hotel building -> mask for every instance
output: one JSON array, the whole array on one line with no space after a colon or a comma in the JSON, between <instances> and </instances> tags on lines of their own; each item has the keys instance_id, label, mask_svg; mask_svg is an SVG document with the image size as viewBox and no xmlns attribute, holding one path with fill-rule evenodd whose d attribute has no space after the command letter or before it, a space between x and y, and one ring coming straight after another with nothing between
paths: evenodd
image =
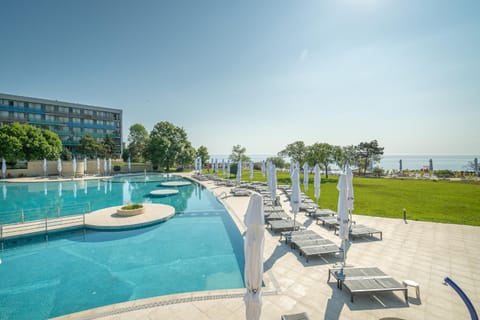
<instances>
[{"instance_id":1,"label":"hotel building","mask_svg":"<svg viewBox=\"0 0 480 320\"><path fill-rule=\"evenodd\" d=\"M62 141L63 146L75 154L81 138L88 134L101 142L107 134L115 142L114 157L120 157L122 152L122 110L51 100L5 94L0 93L0 126L14 122L25 123L57 133Z\"/></svg>"}]
</instances>

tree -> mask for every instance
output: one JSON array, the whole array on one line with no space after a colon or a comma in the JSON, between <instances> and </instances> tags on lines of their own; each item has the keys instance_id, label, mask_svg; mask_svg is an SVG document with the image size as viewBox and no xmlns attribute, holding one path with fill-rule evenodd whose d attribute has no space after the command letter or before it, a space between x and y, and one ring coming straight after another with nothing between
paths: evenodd
<instances>
[{"instance_id":1,"label":"tree","mask_svg":"<svg viewBox=\"0 0 480 320\"><path fill-rule=\"evenodd\" d=\"M184 146L178 156L177 163L181 165L182 168L193 164L194 161L197 153L189 141L186 141Z\"/></svg>"},{"instance_id":2,"label":"tree","mask_svg":"<svg viewBox=\"0 0 480 320\"><path fill-rule=\"evenodd\" d=\"M80 145L77 149L83 154L91 159L93 159L103 154L104 153L103 148L103 144L101 143L91 136L87 134L80 139Z\"/></svg>"},{"instance_id":3,"label":"tree","mask_svg":"<svg viewBox=\"0 0 480 320\"><path fill-rule=\"evenodd\" d=\"M109 135L105 135L102 142L103 146L104 157L109 158L111 158L113 155L115 148L115 143L113 139Z\"/></svg>"},{"instance_id":4,"label":"tree","mask_svg":"<svg viewBox=\"0 0 480 320\"><path fill-rule=\"evenodd\" d=\"M357 156L359 168L359 173L362 166L363 168L363 175L365 175L368 166L371 161L376 162L380 161L383 154L384 147L379 147L377 140L373 140L369 142L361 142L357 147Z\"/></svg>"},{"instance_id":5,"label":"tree","mask_svg":"<svg viewBox=\"0 0 480 320\"><path fill-rule=\"evenodd\" d=\"M343 168L346 166L347 162L352 166L356 166L358 165L357 154L357 150L356 146L352 145L347 146L341 147L341 155L336 162L339 167L339 168Z\"/></svg>"},{"instance_id":6,"label":"tree","mask_svg":"<svg viewBox=\"0 0 480 320\"><path fill-rule=\"evenodd\" d=\"M286 148L278 153L278 156L282 157L286 157L287 156L291 158L291 160L295 161L302 165L305 161L307 152L307 147L306 147L304 142L302 141L297 141L287 145Z\"/></svg>"},{"instance_id":7,"label":"tree","mask_svg":"<svg viewBox=\"0 0 480 320\"><path fill-rule=\"evenodd\" d=\"M250 160L250 158L249 157L245 155L246 151L246 148L241 146L242 145L235 145L234 147L233 145L231 156L230 154L229 158L233 163L237 163L240 159L243 162L249 162Z\"/></svg>"},{"instance_id":8,"label":"tree","mask_svg":"<svg viewBox=\"0 0 480 320\"><path fill-rule=\"evenodd\" d=\"M164 121L156 124L150 134L149 141L147 145L147 153L148 157L154 166L164 166L168 172L175 163L187 144L187 135L184 129L176 126L171 123Z\"/></svg>"},{"instance_id":9,"label":"tree","mask_svg":"<svg viewBox=\"0 0 480 320\"><path fill-rule=\"evenodd\" d=\"M478 162L478 158L475 158L474 161L471 161L467 162L467 165L463 167L468 171L474 171L472 172L477 173L476 170L478 170L479 166Z\"/></svg>"},{"instance_id":10,"label":"tree","mask_svg":"<svg viewBox=\"0 0 480 320\"><path fill-rule=\"evenodd\" d=\"M207 147L206 147L202 145L202 146L199 147L197 151L197 157L198 155L201 159L202 165L206 163L206 162L209 158L208 150Z\"/></svg>"},{"instance_id":11,"label":"tree","mask_svg":"<svg viewBox=\"0 0 480 320\"><path fill-rule=\"evenodd\" d=\"M16 162L17 159L23 159L25 158L20 140L16 137L10 136L4 133L0 132L0 158L4 158L9 163Z\"/></svg>"},{"instance_id":12,"label":"tree","mask_svg":"<svg viewBox=\"0 0 480 320\"><path fill-rule=\"evenodd\" d=\"M273 164L274 164L276 168L282 169L286 167L286 164L283 158L281 157L275 156L277 157L270 157L266 159L267 163L269 161Z\"/></svg>"},{"instance_id":13,"label":"tree","mask_svg":"<svg viewBox=\"0 0 480 320\"><path fill-rule=\"evenodd\" d=\"M126 148L125 143L124 141L123 143L123 152L121 156L123 161L126 162L127 162L129 157L131 157L129 150Z\"/></svg>"},{"instance_id":14,"label":"tree","mask_svg":"<svg viewBox=\"0 0 480 320\"><path fill-rule=\"evenodd\" d=\"M129 128L128 145L128 150L132 161L137 162L144 162L146 154L146 149L148 142L148 133L144 126L140 124L134 124Z\"/></svg>"},{"instance_id":15,"label":"tree","mask_svg":"<svg viewBox=\"0 0 480 320\"><path fill-rule=\"evenodd\" d=\"M335 159L335 155L338 151L337 147L331 145L327 143L316 143L311 146L307 147L306 157L307 161L310 165L320 164L324 169L326 178L328 178L328 170L330 164L334 163Z\"/></svg>"},{"instance_id":16,"label":"tree","mask_svg":"<svg viewBox=\"0 0 480 320\"><path fill-rule=\"evenodd\" d=\"M51 160L56 159L57 159L59 154L61 154L63 148L62 143L58 135L55 133L51 131L43 129L41 129L42 134L46 141L49 146L49 147L46 151L45 157L43 157Z\"/></svg>"},{"instance_id":17,"label":"tree","mask_svg":"<svg viewBox=\"0 0 480 320\"><path fill-rule=\"evenodd\" d=\"M17 139L20 143L22 147L22 153L16 156L22 155L26 161L46 158L52 160L58 157L62 149L61 146L61 141L58 136L58 135L50 131L37 128L28 124L12 123L13 124L5 125L0 128L0 133Z\"/></svg>"}]
</instances>

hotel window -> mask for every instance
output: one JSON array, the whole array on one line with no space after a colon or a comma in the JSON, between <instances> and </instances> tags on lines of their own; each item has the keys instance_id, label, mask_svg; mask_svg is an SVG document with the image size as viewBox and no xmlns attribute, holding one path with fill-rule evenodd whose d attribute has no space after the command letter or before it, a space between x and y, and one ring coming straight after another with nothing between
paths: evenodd
<instances>
[{"instance_id":1,"label":"hotel window","mask_svg":"<svg viewBox=\"0 0 480 320\"><path fill-rule=\"evenodd\" d=\"M87 115L93 115L93 111L91 110L84 110L84 114Z\"/></svg>"},{"instance_id":2,"label":"hotel window","mask_svg":"<svg viewBox=\"0 0 480 320\"><path fill-rule=\"evenodd\" d=\"M8 118L8 116L9 112L7 111L0 111L0 118Z\"/></svg>"},{"instance_id":3,"label":"hotel window","mask_svg":"<svg viewBox=\"0 0 480 320\"><path fill-rule=\"evenodd\" d=\"M81 128L77 127L73 127L73 132L81 132Z\"/></svg>"},{"instance_id":4,"label":"hotel window","mask_svg":"<svg viewBox=\"0 0 480 320\"><path fill-rule=\"evenodd\" d=\"M29 121L30 120L41 120L41 115L39 114L28 114Z\"/></svg>"},{"instance_id":5,"label":"hotel window","mask_svg":"<svg viewBox=\"0 0 480 320\"><path fill-rule=\"evenodd\" d=\"M63 113L69 113L69 108L67 107L63 107L59 106L58 108L58 112Z\"/></svg>"},{"instance_id":6,"label":"hotel window","mask_svg":"<svg viewBox=\"0 0 480 320\"><path fill-rule=\"evenodd\" d=\"M23 119L25 118L25 114L21 112L15 112L14 114L13 112L13 117L16 119Z\"/></svg>"},{"instance_id":7,"label":"hotel window","mask_svg":"<svg viewBox=\"0 0 480 320\"><path fill-rule=\"evenodd\" d=\"M14 106L17 107L25 107L25 106L24 102L18 101L14 101Z\"/></svg>"},{"instance_id":8,"label":"hotel window","mask_svg":"<svg viewBox=\"0 0 480 320\"><path fill-rule=\"evenodd\" d=\"M69 118L67 117L58 117L58 121L61 123L67 123L69 120Z\"/></svg>"},{"instance_id":9,"label":"hotel window","mask_svg":"<svg viewBox=\"0 0 480 320\"><path fill-rule=\"evenodd\" d=\"M37 103L28 103L28 107L31 109L36 110L41 110L41 104Z\"/></svg>"},{"instance_id":10,"label":"hotel window","mask_svg":"<svg viewBox=\"0 0 480 320\"><path fill-rule=\"evenodd\" d=\"M47 112L55 112L55 106L51 105L46 105L45 110Z\"/></svg>"},{"instance_id":11,"label":"hotel window","mask_svg":"<svg viewBox=\"0 0 480 320\"><path fill-rule=\"evenodd\" d=\"M72 113L76 115L80 115L81 113L81 109L73 108L72 111Z\"/></svg>"}]
</instances>

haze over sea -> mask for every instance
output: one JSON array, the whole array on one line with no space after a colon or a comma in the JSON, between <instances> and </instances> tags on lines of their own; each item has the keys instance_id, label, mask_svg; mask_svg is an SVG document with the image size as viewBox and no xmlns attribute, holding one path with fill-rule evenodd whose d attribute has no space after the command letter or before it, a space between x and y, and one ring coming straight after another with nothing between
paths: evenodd
<instances>
[{"instance_id":1,"label":"haze over sea","mask_svg":"<svg viewBox=\"0 0 480 320\"><path fill-rule=\"evenodd\" d=\"M428 165L429 163L429 159L432 159L434 170L442 170L465 171L468 163L473 161L475 157L479 158L479 155L457 155L447 154L449 155L434 154L430 155L426 154L388 154L383 156L381 162L374 164L386 170L394 169L399 170L399 160L402 159L403 169L415 170L419 170ZM251 155L247 154L254 162L258 162L264 160L269 157L276 156L269 154L255 154ZM214 154L209 157L220 161L223 159L227 160L230 155L220 154L216 155ZM332 166L333 170L336 167Z\"/></svg>"}]
</instances>

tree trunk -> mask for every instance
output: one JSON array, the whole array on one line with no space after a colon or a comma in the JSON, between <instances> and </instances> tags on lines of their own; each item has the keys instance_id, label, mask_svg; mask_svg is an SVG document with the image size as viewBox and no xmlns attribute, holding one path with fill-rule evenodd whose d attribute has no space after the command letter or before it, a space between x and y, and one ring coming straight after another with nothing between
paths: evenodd
<instances>
[{"instance_id":1,"label":"tree trunk","mask_svg":"<svg viewBox=\"0 0 480 320\"><path fill-rule=\"evenodd\" d=\"M325 165L324 163L325 169L325 175L328 180L328 163L326 163Z\"/></svg>"}]
</instances>

